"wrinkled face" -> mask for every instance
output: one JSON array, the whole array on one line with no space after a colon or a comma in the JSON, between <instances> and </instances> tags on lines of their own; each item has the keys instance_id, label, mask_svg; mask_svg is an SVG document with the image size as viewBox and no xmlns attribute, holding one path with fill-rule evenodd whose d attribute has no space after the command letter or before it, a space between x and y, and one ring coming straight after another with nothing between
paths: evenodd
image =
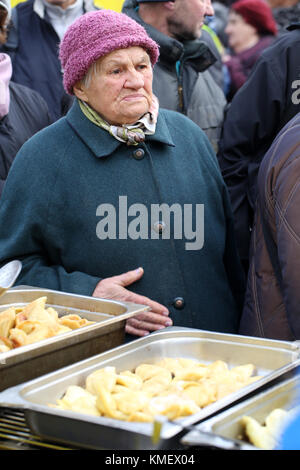
<instances>
[{"instance_id":1,"label":"wrinkled face","mask_svg":"<svg viewBox=\"0 0 300 470\"><path fill-rule=\"evenodd\" d=\"M258 34L255 28L244 20L243 17L235 12L230 12L228 16L228 22L225 31L228 37L228 43L231 48L236 52L243 50L243 46L249 44L250 40Z\"/></svg>"},{"instance_id":2,"label":"wrinkled face","mask_svg":"<svg viewBox=\"0 0 300 470\"><path fill-rule=\"evenodd\" d=\"M174 12L167 18L169 31L172 36L179 40L191 40L199 38L201 35L201 29L204 23L205 16L214 16L214 11L210 0L176 0L174 6Z\"/></svg>"},{"instance_id":3,"label":"wrinkled face","mask_svg":"<svg viewBox=\"0 0 300 470\"><path fill-rule=\"evenodd\" d=\"M108 122L113 125L132 124L144 114L149 111L152 101L152 67L149 55L142 47L130 47L129 48L116 50L99 59L96 63L95 72L90 77L89 81L82 81L77 83L74 88L74 94L79 98L86 102Z\"/></svg>"},{"instance_id":4,"label":"wrinkled face","mask_svg":"<svg viewBox=\"0 0 300 470\"><path fill-rule=\"evenodd\" d=\"M7 36L7 27L9 22L7 18L8 17L8 13L6 9L4 9L1 5L0 10L0 44L4 44L6 42Z\"/></svg>"}]
</instances>

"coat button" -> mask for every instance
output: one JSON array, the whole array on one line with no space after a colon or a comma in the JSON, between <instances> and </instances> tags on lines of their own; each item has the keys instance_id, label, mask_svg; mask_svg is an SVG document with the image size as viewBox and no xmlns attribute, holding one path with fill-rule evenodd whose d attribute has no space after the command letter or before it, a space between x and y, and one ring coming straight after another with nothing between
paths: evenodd
<instances>
[{"instance_id":1,"label":"coat button","mask_svg":"<svg viewBox=\"0 0 300 470\"><path fill-rule=\"evenodd\" d=\"M140 160L144 158L145 153L143 149L141 148L136 149L133 153L133 157L137 160Z\"/></svg>"},{"instance_id":2,"label":"coat button","mask_svg":"<svg viewBox=\"0 0 300 470\"><path fill-rule=\"evenodd\" d=\"M155 231L156 232L160 234L165 230L166 224L162 221L158 221L153 224L153 227Z\"/></svg>"},{"instance_id":3,"label":"coat button","mask_svg":"<svg viewBox=\"0 0 300 470\"><path fill-rule=\"evenodd\" d=\"M183 298L181 297L177 297L173 300L173 304L176 309L180 310L184 308L185 304L185 302Z\"/></svg>"}]
</instances>

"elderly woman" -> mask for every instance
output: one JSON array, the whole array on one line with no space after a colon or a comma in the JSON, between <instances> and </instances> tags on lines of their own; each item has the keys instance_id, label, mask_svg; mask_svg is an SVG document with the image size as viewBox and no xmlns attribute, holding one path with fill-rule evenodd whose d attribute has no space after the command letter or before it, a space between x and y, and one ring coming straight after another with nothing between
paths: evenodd
<instances>
[{"instance_id":1,"label":"elderly woman","mask_svg":"<svg viewBox=\"0 0 300 470\"><path fill-rule=\"evenodd\" d=\"M1 264L12 258L21 258L24 266L17 283L149 305L150 311L127 321L126 332L139 337L172 324L233 333L237 331L239 320L239 307L244 286L233 238L232 219L227 192L218 168L216 158L204 133L186 117L171 111L160 110L152 92L152 68L158 58L158 48L141 26L125 15L107 10L86 13L70 26L61 43L60 52L66 90L77 98L67 115L29 140L19 152L8 179L0 210L0 244Z\"/></svg>"}]
</instances>

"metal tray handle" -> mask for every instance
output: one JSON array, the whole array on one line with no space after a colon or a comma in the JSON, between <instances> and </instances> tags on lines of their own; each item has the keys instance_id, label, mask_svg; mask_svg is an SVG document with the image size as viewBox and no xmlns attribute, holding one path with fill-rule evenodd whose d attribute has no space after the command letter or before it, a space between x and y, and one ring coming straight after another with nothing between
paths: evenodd
<instances>
[{"instance_id":1,"label":"metal tray handle","mask_svg":"<svg viewBox=\"0 0 300 470\"><path fill-rule=\"evenodd\" d=\"M213 447L224 450L258 450L253 446L249 444L237 441L232 439L226 438L210 432L202 431L196 429L196 427L193 431L185 435L181 440L181 444L188 446L194 446Z\"/></svg>"}]
</instances>

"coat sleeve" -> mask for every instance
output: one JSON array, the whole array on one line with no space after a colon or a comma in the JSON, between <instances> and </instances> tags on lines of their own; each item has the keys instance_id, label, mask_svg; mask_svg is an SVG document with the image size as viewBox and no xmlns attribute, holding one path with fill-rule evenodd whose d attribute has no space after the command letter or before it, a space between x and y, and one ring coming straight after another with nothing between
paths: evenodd
<instances>
[{"instance_id":1,"label":"coat sleeve","mask_svg":"<svg viewBox=\"0 0 300 470\"><path fill-rule=\"evenodd\" d=\"M37 161L30 157L35 156L26 150L27 144L25 144L17 155L7 179L0 201L0 261L1 265L13 259L20 259L23 265L21 273L15 285L28 285L34 287L41 287L84 295L91 295L100 279L85 272L68 272L59 261L59 257L51 252L51 248L55 242L53 235L49 236L47 227L48 223L47 219L49 205L51 201L51 191L54 186L46 170L37 172Z\"/></svg>"},{"instance_id":2,"label":"coat sleeve","mask_svg":"<svg viewBox=\"0 0 300 470\"><path fill-rule=\"evenodd\" d=\"M288 163L285 168L281 170L282 175L278 177L274 191L274 196L276 200L275 209L276 238L277 246L278 259L281 275L281 290L289 325L293 334L296 339L300 339L300 238L300 220L299 216L300 198L300 162L299 145L298 148L298 153L293 160Z\"/></svg>"}]
</instances>

